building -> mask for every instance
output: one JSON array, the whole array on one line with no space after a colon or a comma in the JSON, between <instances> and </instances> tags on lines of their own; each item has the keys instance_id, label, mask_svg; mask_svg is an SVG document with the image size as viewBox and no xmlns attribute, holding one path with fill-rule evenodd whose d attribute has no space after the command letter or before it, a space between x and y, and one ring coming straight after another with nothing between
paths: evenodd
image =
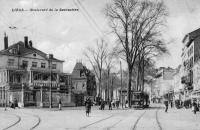
<instances>
[{"instance_id":1,"label":"building","mask_svg":"<svg viewBox=\"0 0 200 130\"><path fill-rule=\"evenodd\" d=\"M192 96L193 98L197 98L200 103L200 60L199 60L194 64L193 69L193 82L194 80L193 85L194 86L193 89Z\"/></svg>"},{"instance_id":2,"label":"building","mask_svg":"<svg viewBox=\"0 0 200 130\"><path fill-rule=\"evenodd\" d=\"M8 104L14 100L17 100L19 105L23 107L24 106L39 106L43 107L52 106L58 106L58 98L62 98L64 104L70 103L70 85L66 84L65 80L61 80L61 78L64 79L63 74L63 61L55 58L52 54L47 54L35 48L34 47L32 41L29 41L27 36L24 37L24 41L20 41L12 45L8 46L8 37L5 33L4 42L4 49L0 51L0 61L1 59L0 66L0 101L1 105Z\"/></svg>"},{"instance_id":3,"label":"building","mask_svg":"<svg viewBox=\"0 0 200 130\"><path fill-rule=\"evenodd\" d=\"M89 96L92 100L95 100L96 94L96 82L95 75L80 62L77 62L72 72L72 92L74 97L73 100L77 106L85 105L84 104L85 98Z\"/></svg>"},{"instance_id":4,"label":"building","mask_svg":"<svg viewBox=\"0 0 200 130\"><path fill-rule=\"evenodd\" d=\"M183 42L182 55L181 54L182 60L182 64L184 68L183 70L184 74L183 72L181 79L183 84L184 84L184 88L185 98L186 98L190 99L191 97L192 92L194 89L193 79L194 73L193 68L194 66L200 58L200 29L198 29L185 35L182 42Z\"/></svg>"},{"instance_id":5,"label":"building","mask_svg":"<svg viewBox=\"0 0 200 130\"><path fill-rule=\"evenodd\" d=\"M175 71L175 70L169 67L168 68L162 67L160 67L157 72L156 77L154 83L155 86L153 91L154 91L153 93L155 97L154 98L158 99L158 102L160 102L161 97L166 97L170 100L173 100L174 89L173 84L173 75Z\"/></svg>"},{"instance_id":6,"label":"building","mask_svg":"<svg viewBox=\"0 0 200 130\"><path fill-rule=\"evenodd\" d=\"M184 86L181 81L181 77L183 70L183 66L181 65L179 65L175 71L174 76L173 74L174 84L174 99L177 100L183 101L184 99Z\"/></svg>"}]
</instances>

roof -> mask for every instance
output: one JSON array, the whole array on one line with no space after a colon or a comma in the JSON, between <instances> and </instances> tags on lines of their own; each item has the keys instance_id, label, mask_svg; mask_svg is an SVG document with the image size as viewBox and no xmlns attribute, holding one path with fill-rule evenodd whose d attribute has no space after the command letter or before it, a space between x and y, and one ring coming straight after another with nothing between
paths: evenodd
<instances>
[{"instance_id":1,"label":"roof","mask_svg":"<svg viewBox=\"0 0 200 130\"><path fill-rule=\"evenodd\" d=\"M86 78L85 74L84 73L81 77L81 70L85 69L84 68L83 64L81 62L77 62L72 72L72 78L80 78L81 79Z\"/></svg>"},{"instance_id":2,"label":"roof","mask_svg":"<svg viewBox=\"0 0 200 130\"><path fill-rule=\"evenodd\" d=\"M189 42L188 40L187 46L189 46L191 42L199 36L200 36L200 28L196 29L196 30L189 33L185 35L182 41L184 43L188 36Z\"/></svg>"},{"instance_id":3,"label":"roof","mask_svg":"<svg viewBox=\"0 0 200 130\"><path fill-rule=\"evenodd\" d=\"M45 58L46 59L48 59L48 55L45 53L33 47L26 47L24 46L24 42L20 41L8 47L7 49L3 50L0 51L0 55L5 55L18 56L22 56L33 53L36 53L41 56ZM14 53L10 52L11 49L15 49L19 50L18 53ZM51 59L54 61L60 62L64 62L64 61L56 59L56 58Z\"/></svg>"}]
</instances>

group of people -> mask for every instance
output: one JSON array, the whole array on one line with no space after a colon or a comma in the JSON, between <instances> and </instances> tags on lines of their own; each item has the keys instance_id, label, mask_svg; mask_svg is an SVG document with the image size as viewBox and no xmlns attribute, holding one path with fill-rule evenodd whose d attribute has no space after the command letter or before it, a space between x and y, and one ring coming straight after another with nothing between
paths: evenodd
<instances>
[{"instance_id":1,"label":"group of people","mask_svg":"<svg viewBox=\"0 0 200 130\"><path fill-rule=\"evenodd\" d=\"M186 104L187 102L185 102L184 106L185 106L185 108L188 108L189 105L189 108L192 108L192 112L195 114L196 114L197 111L199 111L199 107L196 99L193 99L191 100L191 103L188 103L191 104L191 107L190 107L190 105ZM169 103L171 105L171 109L173 105L173 102L171 101L170 102L166 99L164 100L164 105L165 105L165 112L167 112L168 110ZM186 104L186 105L185 104Z\"/></svg>"},{"instance_id":2,"label":"group of people","mask_svg":"<svg viewBox=\"0 0 200 130\"><path fill-rule=\"evenodd\" d=\"M14 108L18 107L19 109L18 102L18 101L15 97L13 101L9 101L10 108L16 109Z\"/></svg>"}]
</instances>

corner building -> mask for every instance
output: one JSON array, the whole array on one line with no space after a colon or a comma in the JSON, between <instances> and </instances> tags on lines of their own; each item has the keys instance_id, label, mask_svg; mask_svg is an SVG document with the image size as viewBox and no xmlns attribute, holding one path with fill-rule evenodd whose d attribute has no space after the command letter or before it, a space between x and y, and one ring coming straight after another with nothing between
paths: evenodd
<instances>
[{"instance_id":1,"label":"corner building","mask_svg":"<svg viewBox=\"0 0 200 130\"><path fill-rule=\"evenodd\" d=\"M63 63L64 61L54 58L52 54L47 54L33 47L33 42L28 40L28 37L24 37L24 42L20 41L8 47L8 38L5 34L4 41L4 49L0 51L0 105L3 106L8 105L15 100L18 100L18 105L23 107L26 106L35 106L46 107L50 106L54 107L58 105L58 100L60 97L64 106L65 106L71 103L71 75L63 74Z\"/></svg>"}]
</instances>

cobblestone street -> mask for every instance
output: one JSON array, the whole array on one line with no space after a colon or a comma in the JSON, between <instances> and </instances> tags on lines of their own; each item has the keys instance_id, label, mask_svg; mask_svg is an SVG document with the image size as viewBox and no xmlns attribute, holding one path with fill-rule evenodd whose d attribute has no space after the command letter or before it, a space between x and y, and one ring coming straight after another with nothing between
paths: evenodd
<instances>
[{"instance_id":1,"label":"cobblestone street","mask_svg":"<svg viewBox=\"0 0 200 130\"><path fill-rule=\"evenodd\" d=\"M59 111L55 108L51 109L36 109L32 108L18 109L10 109L10 108L6 111L1 107L0 120L0 125L1 129L6 130L6 129L13 130L29 130L27 129L43 130L77 130L81 129L92 130L148 130L200 130L200 125L199 123L200 119L200 115L199 111L195 116L191 111L191 109L169 109L168 113L164 113L164 108L159 105L153 105L151 108L142 110L126 109L122 110L122 109L107 110L109 109L107 107L105 111L98 110L98 107L93 107L90 117L86 117L84 107L70 108L65 108L61 111Z\"/></svg>"}]
</instances>

